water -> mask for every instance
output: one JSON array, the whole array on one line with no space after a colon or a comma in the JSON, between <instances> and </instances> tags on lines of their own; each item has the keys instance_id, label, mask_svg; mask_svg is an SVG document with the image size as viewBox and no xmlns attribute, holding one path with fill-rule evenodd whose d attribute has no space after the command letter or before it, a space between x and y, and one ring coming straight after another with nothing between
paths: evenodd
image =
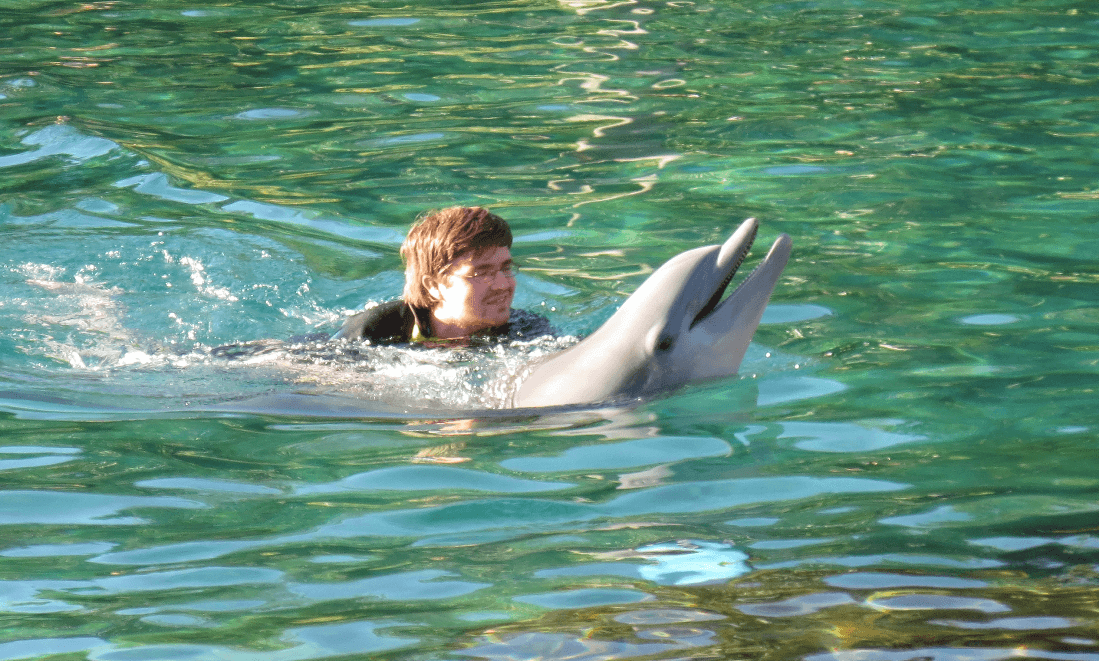
<instances>
[{"instance_id":1,"label":"water","mask_svg":"<svg viewBox=\"0 0 1099 661\"><path fill-rule=\"evenodd\" d=\"M732 659L1099 659L1096 470L1097 174L1099 13L1087 2L651 2L333 3L320 0L203 3L7 2L0 5L0 356L0 659ZM214 345L332 330L353 309L397 295L402 278L396 248L417 213L457 203L487 205L513 222L522 267L516 304L545 313L567 336L589 333L662 261L687 248L720 241L747 215L761 219L761 246L786 231L796 248L738 379L702 384L627 408L511 414L495 385L517 376L541 346L449 354L392 351L363 362L342 354L273 352L235 363L209 357Z\"/></svg>"}]
</instances>

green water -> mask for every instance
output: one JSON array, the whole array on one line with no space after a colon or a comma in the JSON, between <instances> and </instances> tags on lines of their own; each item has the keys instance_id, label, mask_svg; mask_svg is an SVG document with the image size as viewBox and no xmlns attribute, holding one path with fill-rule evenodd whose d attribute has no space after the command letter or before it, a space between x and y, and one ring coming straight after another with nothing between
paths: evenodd
<instances>
[{"instance_id":1,"label":"green water","mask_svg":"<svg viewBox=\"0 0 1099 661\"><path fill-rule=\"evenodd\" d=\"M1099 483L1095 459L1099 253L1099 9L1081 0L934 2L391 2L0 2L0 659L684 659L1099 659ZM217 344L335 329L346 313L398 294L402 280L396 248L416 214L451 204L485 204L511 221L522 267L516 304L543 313L567 335L589 334L667 257L726 237L743 217L761 219L760 246L787 232L795 249L738 378L690 387L635 407L534 415L433 413L490 403L494 378L519 372L530 351L419 355L390 351L370 365L278 357L241 365L209 358Z\"/></svg>"}]
</instances>

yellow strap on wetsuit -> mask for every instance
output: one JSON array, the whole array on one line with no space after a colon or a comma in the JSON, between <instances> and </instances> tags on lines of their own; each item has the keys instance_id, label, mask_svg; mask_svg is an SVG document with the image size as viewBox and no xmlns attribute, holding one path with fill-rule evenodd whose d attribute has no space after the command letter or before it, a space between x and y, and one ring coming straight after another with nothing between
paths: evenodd
<instances>
[{"instance_id":1,"label":"yellow strap on wetsuit","mask_svg":"<svg viewBox=\"0 0 1099 661\"><path fill-rule=\"evenodd\" d=\"M417 322L413 327L409 340L410 343L419 343L428 348L442 348L468 346L470 342L470 337L464 337L447 339L433 338L426 337L422 332Z\"/></svg>"}]
</instances>

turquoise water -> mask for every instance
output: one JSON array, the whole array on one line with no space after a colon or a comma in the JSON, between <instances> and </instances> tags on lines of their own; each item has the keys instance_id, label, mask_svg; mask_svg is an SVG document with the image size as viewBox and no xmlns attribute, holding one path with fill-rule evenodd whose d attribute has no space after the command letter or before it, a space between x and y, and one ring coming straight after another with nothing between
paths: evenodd
<instances>
[{"instance_id":1,"label":"turquoise water","mask_svg":"<svg viewBox=\"0 0 1099 661\"><path fill-rule=\"evenodd\" d=\"M458 3L212 2L0 2L0 551L0 659L703 659L1099 659L1099 501L1095 455L1099 255L1099 10L1082 1L858 2L587 1ZM417 213L457 203L487 205L513 222L522 267L516 304L544 313L568 336L589 333L661 262L682 250L723 240L743 217L761 219L759 254L782 231L794 238L794 252L738 378L694 386L627 408L508 415L502 389L536 356L570 343L451 354L386 350L370 356L272 352L242 363L209 356L216 345L334 329L346 313L397 294L402 279L396 248Z\"/></svg>"}]
</instances>

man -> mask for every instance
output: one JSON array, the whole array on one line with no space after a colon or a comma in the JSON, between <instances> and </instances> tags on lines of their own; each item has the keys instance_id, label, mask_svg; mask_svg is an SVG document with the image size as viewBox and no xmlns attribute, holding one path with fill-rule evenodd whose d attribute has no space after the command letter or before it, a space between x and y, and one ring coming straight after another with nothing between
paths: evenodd
<instances>
[{"instance_id":1,"label":"man","mask_svg":"<svg viewBox=\"0 0 1099 661\"><path fill-rule=\"evenodd\" d=\"M510 253L513 237L508 224L498 216L481 207L452 207L426 216L414 224L400 250L405 266L404 298L371 307L349 318L332 339L365 340L387 343L481 339L493 340L530 338L554 333L545 317L510 308L515 291L515 266Z\"/></svg>"}]
</instances>

